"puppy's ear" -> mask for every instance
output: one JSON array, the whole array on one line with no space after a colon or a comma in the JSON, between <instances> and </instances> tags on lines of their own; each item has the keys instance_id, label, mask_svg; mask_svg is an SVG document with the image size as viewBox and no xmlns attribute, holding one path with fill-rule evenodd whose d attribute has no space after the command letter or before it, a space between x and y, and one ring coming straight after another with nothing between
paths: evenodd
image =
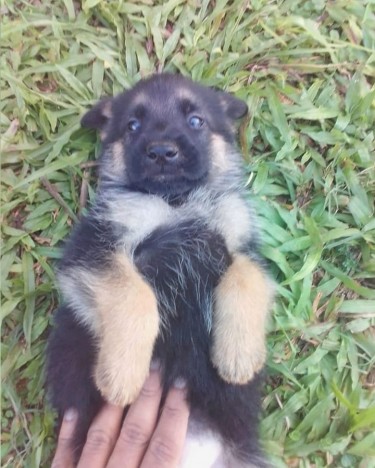
<instances>
[{"instance_id":1,"label":"puppy's ear","mask_svg":"<svg viewBox=\"0 0 375 468\"><path fill-rule=\"evenodd\" d=\"M86 128L94 129L99 131L102 141L105 137L106 129L110 120L112 117L112 99L107 98L100 101L90 110L82 117L81 121L81 125Z\"/></svg>"},{"instance_id":2,"label":"puppy's ear","mask_svg":"<svg viewBox=\"0 0 375 468\"><path fill-rule=\"evenodd\" d=\"M240 119L246 115L248 111L248 107L245 102L237 98L231 94L221 91L219 95L220 102L225 112L230 119L235 120Z\"/></svg>"}]
</instances>

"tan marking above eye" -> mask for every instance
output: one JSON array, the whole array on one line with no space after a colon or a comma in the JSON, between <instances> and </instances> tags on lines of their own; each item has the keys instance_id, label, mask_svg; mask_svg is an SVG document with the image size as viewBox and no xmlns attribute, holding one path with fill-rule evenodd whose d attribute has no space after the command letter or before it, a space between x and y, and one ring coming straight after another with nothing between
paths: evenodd
<instances>
[{"instance_id":1,"label":"tan marking above eye","mask_svg":"<svg viewBox=\"0 0 375 468\"><path fill-rule=\"evenodd\" d=\"M193 99L196 99L196 95L190 90L186 88L182 87L175 91L176 97L178 97L182 102L182 100L191 101L191 102L195 100Z\"/></svg>"},{"instance_id":2,"label":"tan marking above eye","mask_svg":"<svg viewBox=\"0 0 375 468\"><path fill-rule=\"evenodd\" d=\"M143 106L143 107L147 108L148 103L150 99L150 96L146 95L148 94L144 92L138 92L133 98L131 101L131 107Z\"/></svg>"}]
</instances>

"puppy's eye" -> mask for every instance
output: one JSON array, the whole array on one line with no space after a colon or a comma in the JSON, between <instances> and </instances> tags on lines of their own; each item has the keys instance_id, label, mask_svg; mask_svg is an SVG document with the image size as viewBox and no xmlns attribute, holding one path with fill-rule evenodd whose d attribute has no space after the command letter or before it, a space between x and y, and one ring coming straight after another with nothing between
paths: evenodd
<instances>
[{"instance_id":1,"label":"puppy's eye","mask_svg":"<svg viewBox=\"0 0 375 468\"><path fill-rule=\"evenodd\" d=\"M128 128L131 132L135 132L139 130L141 128L141 124L139 120L134 118L130 120L129 120L128 124Z\"/></svg>"},{"instance_id":2,"label":"puppy's eye","mask_svg":"<svg viewBox=\"0 0 375 468\"><path fill-rule=\"evenodd\" d=\"M196 115L195 115L188 117L188 122L189 126L193 129L197 129L201 128L204 122L204 120L200 117Z\"/></svg>"}]
</instances>

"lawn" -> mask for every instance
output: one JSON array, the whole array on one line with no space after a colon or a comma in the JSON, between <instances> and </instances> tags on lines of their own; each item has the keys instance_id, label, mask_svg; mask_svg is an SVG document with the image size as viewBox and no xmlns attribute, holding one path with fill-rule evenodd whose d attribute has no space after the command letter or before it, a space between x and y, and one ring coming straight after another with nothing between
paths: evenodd
<instances>
[{"instance_id":1,"label":"lawn","mask_svg":"<svg viewBox=\"0 0 375 468\"><path fill-rule=\"evenodd\" d=\"M375 0L348 0L158 1L62 0L53 2L1 0L1 96L0 107L2 171L1 175L2 257L1 262L2 326L2 467L45 467L54 446L54 416L47 405L43 377L44 349L58 299L53 266L59 257L61 244L95 193L95 161L99 151L99 141L93 133L80 129L80 117L100 96L113 95L155 71L180 72L208 85L227 89L248 102L251 114L238 133L247 171L249 196L258 208L262 228L263 251L278 286L278 295L269 325L267 373L261 427L265 450L276 467L375 467L375 228L374 209L375 179Z\"/></svg>"}]
</instances>

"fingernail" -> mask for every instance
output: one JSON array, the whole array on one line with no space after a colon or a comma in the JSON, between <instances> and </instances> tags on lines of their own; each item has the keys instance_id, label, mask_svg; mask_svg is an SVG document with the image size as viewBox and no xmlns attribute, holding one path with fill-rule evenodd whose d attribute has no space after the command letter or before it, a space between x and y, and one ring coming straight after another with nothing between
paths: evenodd
<instances>
[{"instance_id":1,"label":"fingernail","mask_svg":"<svg viewBox=\"0 0 375 468\"><path fill-rule=\"evenodd\" d=\"M185 379L179 377L174 381L173 386L178 389L184 389L186 387L186 383Z\"/></svg>"},{"instance_id":2,"label":"fingernail","mask_svg":"<svg viewBox=\"0 0 375 468\"><path fill-rule=\"evenodd\" d=\"M71 408L64 413L64 420L68 422L70 422L77 418L77 411L75 409Z\"/></svg>"},{"instance_id":3,"label":"fingernail","mask_svg":"<svg viewBox=\"0 0 375 468\"><path fill-rule=\"evenodd\" d=\"M160 370L161 365L159 360L157 359L153 359L151 362L150 366L150 370L152 371L156 371Z\"/></svg>"}]
</instances>

